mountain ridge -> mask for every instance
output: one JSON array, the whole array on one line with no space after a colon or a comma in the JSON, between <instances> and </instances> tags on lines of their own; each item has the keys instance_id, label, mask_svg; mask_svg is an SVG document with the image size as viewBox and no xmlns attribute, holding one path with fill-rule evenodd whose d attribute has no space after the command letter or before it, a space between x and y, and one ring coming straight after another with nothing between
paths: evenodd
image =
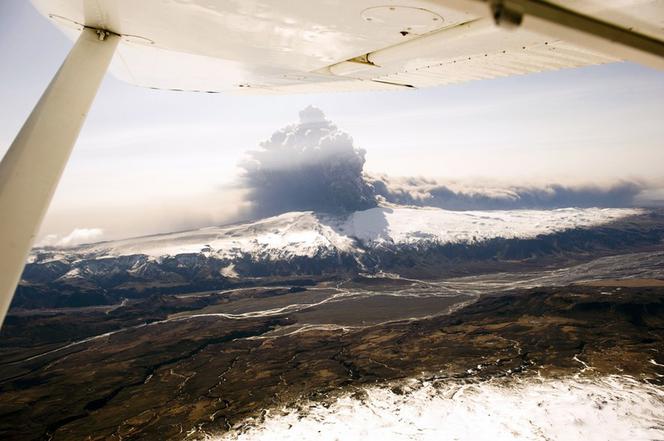
<instances>
[{"instance_id":1,"label":"mountain ridge","mask_svg":"<svg viewBox=\"0 0 664 441\"><path fill-rule=\"evenodd\" d=\"M64 248L40 248L33 251L17 292L15 306L32 307L74 306L115 303L124 298L143 297L152 293L187 292L219 289L252 283L261 278L351 277L361 273L390 272L406 276L433 277L474 274L509 269L516 263L525 267L639 249L661 243L664 238L664 215L657 211L637 209L577 208L550 210L474 211L456 212L434 208L382 206L341 216L311 212L293 212L245 223Z\"/></svg>"}]
</instances>

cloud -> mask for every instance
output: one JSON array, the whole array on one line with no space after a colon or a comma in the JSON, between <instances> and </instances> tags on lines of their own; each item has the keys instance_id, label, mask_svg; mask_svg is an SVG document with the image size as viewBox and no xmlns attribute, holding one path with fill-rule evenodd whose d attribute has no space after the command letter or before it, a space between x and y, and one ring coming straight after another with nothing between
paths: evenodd
<instances>
[{"instance_id":1,"label":"cloud","mask_svg":"<svg viewBox=\"0 0 664 441\"><path fill-rule=\"evenodd\" d=\"M92 243L101 240L104 234L103 229L97 228L75 228L72 232L62 238L55 234L50 234L44 237L36 246L46 246L69 247L87 243Z\"/></svg>"},{"instance_id":2,"label":"cloud","mask_svg":"<svg viewBox=\"0 0 664 441\"><path fill-rule=\"evenodd\" d=\"M548 209L568 207L628 207L645 204L640 197L644 189L644 184L628 181L615 183L608 185L587 185L569 186L558 184L519 186L471 186L454 182L442 183L435 180L423 178L392 178L385 176L369 178L378 196L390 203L437 207L453 210L535 209Z\"/></svg>"},{"instance_id":3,"label":"cloud","mask_svg":"<svg viewBox=\"0 0 664 441\"><path fill-rule=\"evenodd\" d=\"M285 212L311 210L338 213L366 209L377 205L372 187L365 180L362 173L365 160L365 151L354 146L352 138L328 120L320 109L310 106L299 112L300 121L275 132L268 140L260 144L260 149L249 152L246 158L239 166L243 169L241 184L247 191L247 199L251 206L250 211L252 216L267 216Z\"/></svg>"}]
</instances>

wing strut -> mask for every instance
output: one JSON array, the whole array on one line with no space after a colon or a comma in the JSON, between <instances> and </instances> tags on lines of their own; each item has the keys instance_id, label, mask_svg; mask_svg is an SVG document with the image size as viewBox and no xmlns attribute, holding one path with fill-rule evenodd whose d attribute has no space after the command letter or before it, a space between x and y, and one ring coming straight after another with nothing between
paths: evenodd
<instances>
[{"instance_id":1,"label":"wing strut","mask_svg":"<svg viewBox=\"0 0 664 441\"><path fill-rule=\"evenodd\" d=\"M105 31L85 28L59 70L51 82L0 163L0 327L7 312L30 250L81 128L120 39L118 35Z\"/></svg>"},{"instance_id":2,"label":"wing strut","mask_svg":"<svg viewBox=\"0 0 664 441\"><path fill-rule=\"evenodd\" d=\"M604 53L640 63L660 70L664 69L664 40L655 36L641 33L634 29L610 22L566 8L547 0L480 0L489 2L496 24L506 27L512 27L523 26L527 29L561 39L574 44Z\"/></svg>"}]
</instances>

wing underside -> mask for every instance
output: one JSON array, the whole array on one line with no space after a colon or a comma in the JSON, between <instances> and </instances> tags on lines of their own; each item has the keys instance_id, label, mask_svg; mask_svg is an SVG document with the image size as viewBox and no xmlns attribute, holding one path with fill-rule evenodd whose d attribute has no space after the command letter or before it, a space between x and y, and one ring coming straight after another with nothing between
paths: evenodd
<instances>
[{"instance_id":1,"label":"wing underside","mask_svg":"<svg viewBox=\"0 0 664 441\"><path fill-rule=\"evenodd\" d=\"M396 1L358 0L343 2L332 0L255 0L240 2L192 0L188 2L153 0L31 0L40 11L74 39L84 27L106 29L123 36L110 70L116 77L136 85L161 89L207 92L232 92L246 94L274 94L347 91L388 90L429 87L619 61L624 58L622 54L594 48L525 27L507 30L497 26L485 2L470 0L410 0ZM660 38L664 36L664 1L617 0L602 2L568 0L560 3L595 17L611 20Z\"/></svg>"}]
</instances>

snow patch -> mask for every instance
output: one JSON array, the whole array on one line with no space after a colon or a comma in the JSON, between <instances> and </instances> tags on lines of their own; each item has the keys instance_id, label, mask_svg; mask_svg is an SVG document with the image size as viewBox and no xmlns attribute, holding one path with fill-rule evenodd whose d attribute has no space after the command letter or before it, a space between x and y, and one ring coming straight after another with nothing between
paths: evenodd
<instances>
[{"instance_id":1,"label":"snow patch","mask_svg":"<svg viewBox=\"0 0 664 441\"><path fill-rule=\"evenodd\" d=\"M470 441L533 440L584 440L588 441L664 439L664 389L639 382L629 377L620 376L577 379L503 380L470 384L448 383L406 386L403 395L384 387L367 388L365 398L357 398L358 394L342 396L330 405L307 402L294 409L269 410L263 423L247 422L249 428L243 431L236 430L219 437L207 436L208 440L224 441L297 440L366 440L389 441L414 440L423 441L466 440Z\"/></svg>"},{"instance_id":2,"label":"snow patch","mask_svg":"<svg viewBox=\"0 0 664 441\"><path fill-rule=\"evenodd\" d=\"M220 274L224 277L229 278L238 278L239 276L235 268L235 264L230 264L220 270Z\"/></svg>"},{"instance_id":3,"label":"snow patch","mask_svg":"<svg viewBox=\"0 0 664 441\"><path fill-rule=\"evenodd\" d=\"M452 211L426 207L422 208L393 208L380 207L353 213L341 229L347 234L366 242L389 242L397 244L411 244L424 241L434 241L441 244L454 243L475 243L496 238L533 238L539 235L547 235L575 228L588 228L620 219L632 215L642 214L642 210L634 209L569 208L552 210L534 210Z\"/></svg>"}]
</instances>

